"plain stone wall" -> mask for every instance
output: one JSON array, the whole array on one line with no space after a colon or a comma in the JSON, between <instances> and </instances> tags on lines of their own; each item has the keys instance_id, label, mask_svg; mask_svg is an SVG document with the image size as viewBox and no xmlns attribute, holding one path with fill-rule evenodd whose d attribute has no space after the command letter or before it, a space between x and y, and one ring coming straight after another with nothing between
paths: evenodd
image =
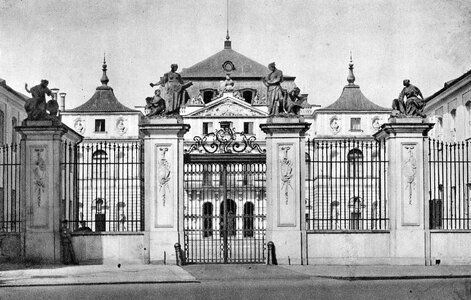
<instances>
[{"instance_id":1,"label":"plain stone wall","mask_svg":"<svg viewBox=\"0 0 471 300\"><path fill-rule=\"evenodd\" d=\"M4 259L14 258L23 256L22 253L22 234L20 233L0 233L0 261Z\"/></svg>"},{"instance_id":2,"label":"plain stone wall","mask_svg":"<svg viewBox=\"0 0 471 300\"><path fill-rule=\"evenodd\" d=\"M308 264L385 264L389 263L389 249L390 237L388 232L383 233L323 233L307 234Z\"/></svg>"},{"instance_id":3,"label":"plain stone wall","mask_svg":"<svg viewBox=\"0 0 471 300\"><path fill-rule=\"evenodd\" d=\"M438 264L437 260L440 260L440 264L452 265L461 264L471 264L471 251L470 247L471 243L471 236L470 232L431 232L431 258L432 264Z\"/></svg>"},{"instance_id":4,"label":"plain stone wall","mask_svg":"<svg viewBox=\"0 0 471 300\"><path fill-rule=\"evenodd\" d=\"M144 263L144 233L125 233L121 232L119 233L73 233L72 241L76 256L80 262L109 263L136 263L140 264Z\"/></svg>"}]
</instances>

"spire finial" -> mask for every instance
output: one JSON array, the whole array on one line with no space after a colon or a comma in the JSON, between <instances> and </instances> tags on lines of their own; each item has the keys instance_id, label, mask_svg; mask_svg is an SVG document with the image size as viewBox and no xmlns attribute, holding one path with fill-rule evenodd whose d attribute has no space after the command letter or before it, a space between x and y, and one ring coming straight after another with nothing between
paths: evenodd
<instances>
[{"instance_id":1,"label":"spire finial","mask_svg":"<svg viewBox=\"0 0 471 300\"><path fill-rule=\"evenodd\" d=\"M107 71L106 57L106 53L105 52L104 57L102 69L103 73L101 80L100 80L103 86L107 86L107 84L109 81L109 80L106 73Z\"/></svg>"},{"instance_id":2,"label":"spire finial","mask_svg":"<svg viewBox=\"0 0 471 300\"><path fill-rule=\"evenodd\" d=\"M224 43L224 49L231 49L231 44L229 30L229 0L226 0L226 40Z\"/></svg>"},{"instance_id":3,"label":"spire finial","mask_svg":"<svg viewBox=\"0 0 471 300\"><path fill-rule=\"evenodd\" d=\"M352 59L352 53L350 50L350 58L349 69L349 73L347 77L347 82L348 80L349 85L353 85L355 80L355 77L353 73L353 67L354 65Z\"/></svg>"}]
</instances>

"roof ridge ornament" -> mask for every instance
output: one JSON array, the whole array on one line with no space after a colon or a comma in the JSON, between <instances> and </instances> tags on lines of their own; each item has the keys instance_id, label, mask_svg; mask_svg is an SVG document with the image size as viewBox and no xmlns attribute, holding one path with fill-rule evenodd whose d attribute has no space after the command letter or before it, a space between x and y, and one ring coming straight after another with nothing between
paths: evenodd
<instances>
[{"instance_id":1,"label":"roof ridge ornament","mask_svg":"<svg viewBox=\"0 0 471 300\"><path fill-rule=\"evenodd\" d=\"M104 58L102 68L103 74L101 80L100 80L103 86L107 86L109 80L107 76L107 70L106 57L106 53L104 53Z\"/></svg>"},{"instance_id":2,"label":"roof ridge ornament","mask_svg":"<svg viewBox=\"0 0 471 300\"><path fill-rule=\"evenodd\" d=\"M224 49L231 49L231 44L229 32L229 0L226 0L226 35L226 39L224 42Z\"/></svg>"},{"instance_id":3,"label":"roof ridge ornament","mask_svg":"<svg viewBox=\"0 0 471 300\"><path fill-rule=\"evenodd\" d=\"M353 73L354 65L352 59L352 53L350 50L350 58L349 69L349 73L347 77L347 82L348 80L349 85L354 85L355 79L355 77Z\"/></svg>"}]
</instances>

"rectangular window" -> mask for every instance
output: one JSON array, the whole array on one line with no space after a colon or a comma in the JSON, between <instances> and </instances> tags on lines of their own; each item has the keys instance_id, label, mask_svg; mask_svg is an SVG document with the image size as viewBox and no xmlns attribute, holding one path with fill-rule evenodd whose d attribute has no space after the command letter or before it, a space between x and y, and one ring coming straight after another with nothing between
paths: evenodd
<instances>
[{"instance_id":1,"label":"rectangular window","mask_svg":"<svg viewBox=\"0 0 471 300\"><path fill-rule=\"evenodd\" d=\"M207 134L213 131L213 124L210 122L203 122L203 134Z\"/></svg>"},{"instance_id":2,"label":"rectangular window","mask_svg":"<svg viewBox=\"0 0 471 300\"><path fill-rule=\"evenodd\" d=\"M105 132L105 120L103 119L96 119L95 122L95 132Z\"/></svg>"},{"instance_id":3,"label":"rectangular window","mask_svg":"<svg viewBox=\"0 0 471 300\"><path fill-rule=\"evenodd\" d=\"M253 134L253 122L244 122L244 133L247 134Z\"/></svg>"},{"instance_id":4,"label":"rectangular window","mask_svg":"<svg viewBox=\"0 0 471 300\"><path fill-rule=\"evenodd\" d=\"M350 130L353 131L361 131L361 118L351 118L351 126Z\"/></svg>"},{"instance_id":5,"label":"rectangular window","mask_svg":"<svg viewBox=\"0 0 471 300\"><path fill-rule=\"evenodd\" d=\"M358 230L360 229L360 225L361 213L359 212L351 212L350 219L350 229L353 230Z\"/></svg>"}]
</instances>

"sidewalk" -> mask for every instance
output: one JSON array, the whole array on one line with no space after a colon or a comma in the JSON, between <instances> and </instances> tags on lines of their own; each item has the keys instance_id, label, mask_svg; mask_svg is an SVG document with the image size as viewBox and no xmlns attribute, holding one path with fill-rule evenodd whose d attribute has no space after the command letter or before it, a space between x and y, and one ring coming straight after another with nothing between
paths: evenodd
<instances>
[{"instance_id":1,"label":"sidewalk","mask_svg":"<svg viewBox=\"0 0 471 300\"><path fill-rule=\"evenodd\" d=\"M158 283L196 283L215 280L227 281L236 280L269 280L273 279L304 280L324 278L343 280L380 280L413 279L454 278L471 278L471 266L392 266L388 265L374 266L349 266L317 265L302 266L298 265L269 266L260 265L193 265L182 267L171 265L124 265L119 267L115 265L89 265L67 266L55 265L17 270L0 271L0 287L67 285L129 284Z\"/></svg>"},{"instance_id":2,"label":"sidewalk","mask_svg":"<svg viewBox=\"0 0 471 300\"><path fill-rule=\"evenodd\" d=\"M411 266L389 265L342 266L332 265L311 265L305 266L299 265L281 266L292 271L313 277L327 278L349 280L382 280L405 279L422 279L445 278L471 278L471 265L455 266L447 266L443 265L437 266Z\"/></svg>"},{"instance_id":3,"label":"sidewalk","mask_svg":"<svg viewBox=\"0 0 471 300\"><path fill-rule=\"evenodd\" d=\"M184 283L197 282L195 278L180 267L173 265L124 265L119 267L116 265L83 265L59 267L56 265L48 267L42 267L38 269L26 269L20 270L0 271L0 287L27 286L64 285L89 285L106 284L147 283Z\"/></svg>"}]
</instances>

